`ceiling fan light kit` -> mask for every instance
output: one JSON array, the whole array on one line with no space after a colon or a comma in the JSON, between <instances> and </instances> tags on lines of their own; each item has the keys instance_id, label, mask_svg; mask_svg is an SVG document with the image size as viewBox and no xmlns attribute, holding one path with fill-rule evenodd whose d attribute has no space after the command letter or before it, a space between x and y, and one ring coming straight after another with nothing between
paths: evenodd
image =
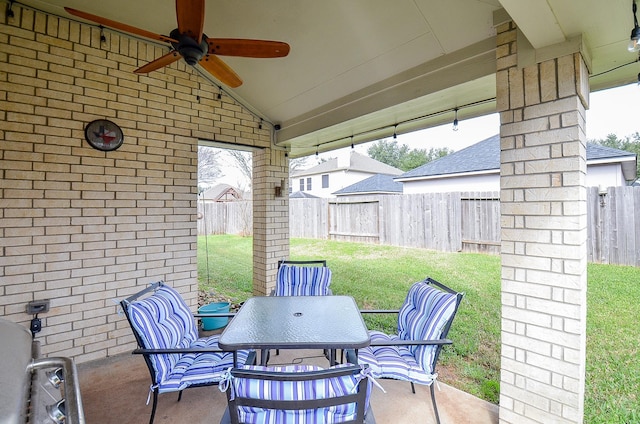
<instances>
[{"instance_id":1,"label":"ceiling fan light kit","mask_svg":"<svg viewBox=\"0 0 640 424\"><path fill-rule=\"evenodd\" d=\"M232 88L239 87L244 82L218 55L254 58L277 58L287 56L290 50L289 44L283 42L264 40L221 38L209 38L203 32L204 22L205 0L176 0L176 16L178 27L170 32L168 37L89 13L66 7L65 10L70 14L103 26L157 41L169 43L174 50L135 70L134 73L148 73L169 65L183 57L186 63L192 66L200 65L220 82Z\"/></svg>"}]
</instances>

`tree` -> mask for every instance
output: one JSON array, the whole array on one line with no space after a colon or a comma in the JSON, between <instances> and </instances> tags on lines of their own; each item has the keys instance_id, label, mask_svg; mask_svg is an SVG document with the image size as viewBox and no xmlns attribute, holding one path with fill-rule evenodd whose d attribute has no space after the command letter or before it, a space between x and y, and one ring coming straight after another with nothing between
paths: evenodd
<instances>
[{"instance_id":1,"label":"tree","mask_svg":"<svg viewBox=\"0 0 640 424\"><path fill-rule=\"evenodd\" d=\"M627 136L623 139L618 137L614 134L608 134L605 139L594 139L588 141L594 143L604 146L635 153L637 158L640 158L640 132L636 132L630 136ZM636 179L640 178L640 168L638 168L637 171Z\"/></svg>"},{"instance_id":2,"label":"tree","mask_svg":"<svg viewBox=\"0 0 640 424\"><path fill-rule=\"evenodd\" d=\"M228 150L227 152L234 160L240 173L245 177L248 182L248 185L250 185L252 180L252 158L253 156L251 152L244 151L238 150Z\"/></svg>"},{"instance_id":3,"label":"tree","mask_svg":"<svg viewBox=\"0 0 640 424\"><path fill-rule=\"evenodd\" d=\"M400 169L406 171L416 168L434 160L447 155L454 151L447 148L432 148L428 151L425 149L411 149L405 144L400 147L396 141L392 141L380 140L372 144L367 151L368 155L372 158L389 165Z\"/></svg>"},{"instance_id":4,"label":"tree","mask_svg":"<svg viewBox=\"0 0 640 424\"><path fill-rule=\"evenodd\" d=\"M307 162L309 158L307 155L306 157L302 157L289 160L289 173L291 174L297 170L302 169L303 169L307 166Z\"/></svg>"},{"instance_id":5,"label":"tree","mask_svg":"<svg viewBox=\"0 0 640 424\"><path fill-rule=\"evenodd\" d=\"M201 192L205 190L214 183L216 179L220 178L223 174L219 165L220 153L219 149L211 147L199 146L198 149L198 191Z\"/></svg>"},{"instance_id":6,"label":"tree","mask_svg":"<svg viewBox=\"0 0 640 424\"><path fill-rule=\"evenodd\" d=\"M240 172L235 185L241 190L245 192L251 191L251 184L253 181L253 153L242 150L226 150L226 152L233 160L232 162L236 164L235 169Z\"/></svg>"}]
</instances>

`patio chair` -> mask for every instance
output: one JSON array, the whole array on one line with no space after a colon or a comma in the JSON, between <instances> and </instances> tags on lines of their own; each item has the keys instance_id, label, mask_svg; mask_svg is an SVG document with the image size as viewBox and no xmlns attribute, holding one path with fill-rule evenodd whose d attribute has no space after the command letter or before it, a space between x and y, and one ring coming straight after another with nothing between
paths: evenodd
<instances>
[{"instance_id":1,"label":"patio chair","mask_svg":"<svg viewBox=\"0 0 640 424\"><path fill-rule=\"evenodd\" d=\"M452 344L452 341L446 338L463 295L430 278L414 284L410 289L403 305L399 311L378 310L374 311L360 311L364 313L398 313L397 335L388 335L378 331L370 331L371 343L368 347L359 349L357 353L352 350L347 351L347 362L369 364L373 378L385 378L409 381L414 395L415 391L414 383L430 386L431 398L437 423L441 423L435 397L434 383L437 377L435 367L443 345Z\"/></svg>"},{"instance_id":2,"label":"patio chair","mask_svg":"<svg viewBox=\"0 0 640 424\"><path fill-rule=\"evenodd\" d=\"M150 388L153 393L153 404L149 423L153 424L159 393L179 391L178 401L181 400L183 390L190 387L216 385L221 381L227 369L237 363L255 363L255 352L241 351L234 353L221 351L218 347L218 335L199 339L193 315L178 292L163 282L158 282L119 302L132 329L139 348L133 351L134 354L142 354L149 370L152 382Z\"/></svg>"},{"instance_id":3,"label":"patio chair","mask_svg":"<svg viewBox=\"0 0 640 424\"><path fill-rule=\"evenodd\" d=\"M278 260L278 271L276 279L276 286L271 293L272 296L300 296L333 295L330 286L332 275L331 271L326 264L326 260ZM276 350L277 356L280 350ZM325 357L329 353L325 351ZM261 354L268 354L266 351Z\"/></svg>"},{"instance_id":4,"label":"patio chair","mask_svg":"<svg viewBox=\"0 0 640 424\"><path fill-rule=\"evenodd\" d=\"M323 296L332 294L329 286L331 283L331 271L327 266L327 261L323 260L295 261L285 260L280 260L278 263L278 273L276 277L276 287L271 292L271 296Z\"/></svg>"},{"instance_id":5,"label":"patio chair","mask_svg":"<svg viewBox=\"0 0 640 424\"><path fill-rule=\"evenodd\" d=\"M276 286L270 295L281 296L328 295L332 294L330 286L332 276L331 271L326 265L326 260L293 261L291 260L280 260L278 263L278 272L276 280Z\"/></svg>"},{"instance_id":6,"label":"patio chair","mask_svg":"<svg viewBox=\"0 0 640 424\"><path fill-rule=\"evenodd\" d=\"M343 423L376 424L369 403L372 381L369 377L368 368L349 364L324 369L309 365L294 365L273 367L253 366L231 369L225 383L220 385L220 389L227 392L228 407L221 420L221 424L260 424L264 423L291 424L326 424Z\"/></svg>"}]
</instances>

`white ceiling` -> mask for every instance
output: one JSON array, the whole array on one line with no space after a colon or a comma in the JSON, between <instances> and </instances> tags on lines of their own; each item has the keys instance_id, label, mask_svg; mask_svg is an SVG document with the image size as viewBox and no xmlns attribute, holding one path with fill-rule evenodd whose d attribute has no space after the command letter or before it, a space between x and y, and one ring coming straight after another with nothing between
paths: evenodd
<instances>
[{"instance_id":1,"label":"white ceiling","mask_svg":"<svg viewBox=\"0 0 640 424\"><path fill-rule=\"evenodd\" d=\"M269 39L290 43L291 52L287 58L271 59L220 57L239 74L245 83L237 89L225 89L267 122L280 125L274 141L289 150L292 158L389 136L453 121L453 108L458 107L460 120L495 111L495 24L510 15L531 45L530 56L542 58L581 40L589 57L592 91L636 82L640 65L634 64L608 71L638 59L626 47L633 24L630 0L227 0L206 0L205 34L210 37ZM176 27L174 0L20 0L25 5L74 19L62 9L67 6L164 35Z\"/></svg>"}]
</instances>

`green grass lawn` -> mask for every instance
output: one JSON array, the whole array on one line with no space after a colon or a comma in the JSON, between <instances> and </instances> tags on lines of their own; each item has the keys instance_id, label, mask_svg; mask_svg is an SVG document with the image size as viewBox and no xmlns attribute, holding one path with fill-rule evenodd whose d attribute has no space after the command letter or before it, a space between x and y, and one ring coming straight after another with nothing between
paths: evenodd
<instances>
[{"instance_id":1,"label":"green grass lawn","mask_svg":"<svg viewBox=\"0 0 640 424\"><path fill-rule=\"evenodd\" d=\"M500 358L500 258L496 256L464 253L444 253L419 249L308 239L291 239L291 259L326 259L333 273L332 286L333 293L352 295L362 309L395 309L401 305L411 284L429 276L465 294L457 316L449 335L455 344L445 349L438 369L441 380L460 389L494 403L498 403ZM609 265L588 264L587 377L585 404L585 423L631 423L640 422L637 394L640 390L640 362L638 356L640 309L636 305L640 296L640 268ZM198 238L198 266L201 288L234 301L242 301L252 295L252 239L225 235ZM395 328L395 317L368 316L364 317L369 328L393 332Z\"/></svg>"}]
</instances>

